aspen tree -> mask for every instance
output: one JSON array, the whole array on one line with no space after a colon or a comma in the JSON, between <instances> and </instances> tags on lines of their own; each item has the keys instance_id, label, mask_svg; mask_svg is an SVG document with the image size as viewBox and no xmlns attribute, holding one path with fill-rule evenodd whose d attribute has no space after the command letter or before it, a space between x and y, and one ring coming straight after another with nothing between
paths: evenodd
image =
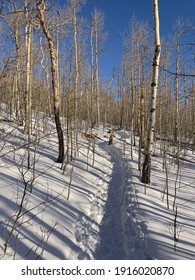
<instances>
[{"instance_id":1,"label":"aspen tree","mask_svg":"<svg viewBox=\"0 0 195 280\"><path fill-rule=\"evenodd\" d=\"M180 60L181 56L180 51L181 37L183 33L183 22L181 19L177 19L179 20L176 23L177 34L176 35L176 41L175 43L176 47L175 52L176 50L176 66L175 85L175 100L176 104L175 113L175 126L174 139L176 143L178 142L180 134L180 91L179 87L180 87L179 83L180 65Z\"/></svg>"},{"instance_id":2,"label":"aspen tree","mask_svg":"<svg viewBox=\"0 0 195 280\"><path fill-rule=\"evenodd\" d=\"M74 38L74 44L75 62L75 88L74 92L75 106L74 119L75 123L77 123L78 109L78 88L79 72L78 51L78 43L77 26L77 4L78 6L77 1L73 0L75 1L71 1L73 13L73 20Z\"/></svg>"},{"instance_id":3,"label":"aspen tree","mask_svg":"<svg viewBox=\"0 0 195 280\"><path fill-rule=\"evenodd\" d=\"M70 0L68 1L69 7L69 17L71 18L71 22L73 35L73 54L74 52L73 59L73 64L74 66L72 67L73 73L72 73L74 89L73 87L73 97L72 99L74 103L74 118L75 132L77 129L78 107L78 98L79 78L79 54L78 35L78 22L77 15L80 8L80 0Z\"/></svg>"},{"instance_id":4,"label":"aspen tree","mask_svg":"<svg viewBox=\"0 0 195 280\"><path fill-rule=\"evenodd\" d=\"M13 99L15 100L15 104L16 118L19 124L19 125L23 125L23 116L21 108L21 98L20 71L20 66L21 62L20 59L20 41L19 26L20 18L18 13L17 12L17 8L14 2L12 2L13 10L15 14L14 13L13 30L13 38L15 46L15 67L13 79L13 90L12 88Z\"/></svg>"},{"instance_id":5,"label":"aspen tree","mask_svg":"<svg viewBox=\"0 0 195 280\"><path fill-rule=\"evenodd\" d=\"M183 119L184 117L184 122L182 126L183 130L183 133L184 141L187 142L189 138L188 132L190 127L189 126L187 114L188 112L188 104L187 87L187 79L185 75L183 79L184 87L184 113L183 111L184 116ZM185 69L184 72L186 69L186 63L185 61L184 68Z\"/></svg>"},{"instance_id":6,"label":"aspen tree","mask_svg":"<svg viewBox=\"0 0 195 280\"><path fill-rule=\"evenodd\" d=\"M24 133L30 135L31 131L31 118L32 98L32 25L31 21L29 17L30 17L28 9L28 0L24 0L25 23L25 37L26 57L26 84L25 103L25 122Z\"/></svg>"},{"instance_id":7,"label":"aspen tree","mask_svg":"<svg viewBox=\"0 0 195 280\"><path fill-rule=\"evenodd\" d=\"M49 80L48 65L44 65L45 57L45 53L42 43L42 36L40 36L40 40L39 47L40 45L41 56L40 65L44 72L44 85L48 91L49 88ZM51 116L52 112L51 100L50 91L48 94L47 100L48 98L48 106L47 104L48 108L47 109L49 113L49 116Z\"/></svg>"},{"instance_id":8,"label":"aspen tree","mask_svg":"<svg viewBox=\"0 0 195 280\"><path fill-rule=\"evenodd\" d=\"M98 24L97 20L98 20L95 16L95 22L96 20L95 25L95 56L96 66L95 70L96 69L95 73L96 81L96 91L97 107L97 115L98 127L100 124L100 105L99 96L100 92L99 75L99 56L98 54L99 50L98 45L99 47L98 42Z\"/></svg>"},{"instance_id":9,"label":"aspen tree","mask_svg":"<svg viewBox=\"0 0 195 280\"><path fill-rule=\"evenodd\" d=\"M191 109L190 107L191 111L190 109L191 115L190 113L192 120L192 127L191 131L192 129L191 135L193 146L193 153L195 150L195 85L192 81L192 87L190 95L191 107L190 105Z\"/></svg>"},{"instance_id":10,"label":"aspen tree","mask_svg":"<svg viewBox=\"0 0 195 280\"><path fill-rule=\"evenodd\" d=\"M49 48L51 64L52 84L54 111L55 122L58 138L58 142L59 152L57 162L62 163L64 159L64 137L60 119L60 96L59 91L58 76L57 61L57 57L55 45L50 33L50 32L45 23L45 15L46 5L44 0L41 0L41 1L37 3L37 9L38 13L37 15L39 19L41 28L42 28L43 32L47 39Z\"/></svg>"},{"instance_id":11,"label":"aspen tree","mask_svg":"<svg viewBox=\"0 0 195 280\"><path fill-rule=\"evenodd\" d=\"M144 61L145 53L145 46L142 46L142 54L141 76L141 87L140 104L140 144L141 148L144 148L145 146L145 84L144 86L145 80L145 73L144 75L145 69Z\"/></svg>"},{"instance_id":12,"label":"aspen tree","mask_svg":"<svg viewBox=\"0 0 195 280\"><path fill-rule=\"evenodd\" d=\"M113 81L114 77L114 73L113 76L110 80L109 82L108 80L108 87L107 91L105 90L103 90L104 98L105 96L104 102L105 100L104 105L105 105L104 108L104 129L106 126L106 124L108 120L108 109L109 105L108 103L109 95L111 95L111 85Z\"/></svg>"},{"instance_id":13,"label":"aspen tree","mask_svg":"<svg viewBox=\"0 0 195 280\"><path fill-rule=\"evenodd\" d=\"M131 85L130 93L131 107L131 150L130 155L131 153L131 159L133 159L133 147L135 144L135 127L136 119L135 121L136 101L136 60L139 62L138 60L136 42L136 34L135 30L137 26L136 22L135 17L133 17L132 22L131 42L130 59L130 67L128 77L128 84Z\"/></svg>"},{"instance_id":14,"label":"aspen tree","mask_svg":"<svg viewBox=\"0 0 195 280\"><path fill-rule=\"evenodd\" d=\"M90 39L91 49L91 82L95 81L94 86L95 95L96 101L97 121L98 127L100 124L100 91L99 70L99 60L100 46L100 42L104 40L105 38L105 33L103 32L104 16L103 12L100 11L95 8L92 14L92 19Z\"/></svg>"},{"instance_id":15,"label":"aspen tree","mask_svg":"<svg viewBox=\"0 0 195 280\"><path fill-rule=\"evenodd\" d=\"M147 141L147 145L145 151L145 157L142 170L142 176L141 181L146 184L150 184L151 180L150 178L151 176L151 164L153 147L154 137L155 128L156 112L157 91L158 83L159 66L160 58L161 45L160 40L159 19L158 2L158 1L159 0L153 0L154 25L154 35L155 51L153 59L153 71L152 75L151 92L151 104L150 115L148 132Z\"/></svg>"},{"instance_id":16,"label":"aspen tree","mask_svg":"<svg viewBox=\"0 0 195 280\"><path fill-rule=\"evenodd\" d=\"M117 124L121 125L120 126L120 127L122 126L121 121L122 123L121 116L121 98L122 94L121 85L120 77L118 74L117 81L117 93L118 91L117 99L117 111L118 115Z\"/></svg>"},{"instance_id":17,"label":"aspen tree","mask_svg":"<svg viewBox=\"0 0 195 280\"><path fill-rule=\"evenodd\" d=\"M146 64L145 56L149 54L147 54L148 50L147 45L148 47L148 42L149 30L148 25L144 23L141 24L140 29L141 36L139 44L140 54L140 60L141 58L140 65L140 81L139 85L140 89L140 105L139 103L140 109L140 116L139 114L140 122L139 132L140 138L140 147L144 149L145 147L145 139L146 119L145 105L146 93L146 87L147 89L145 73L146 69L145 70Z\"/></svg>"},{"instance_id":18,"label":"aspen tree","mask_svg":"<svg viewBox=\"0 0 195 280\"><path fill-rule=\"evenodd\" d=\"M127 85L126 84L125 77L127 69L127 61L128 61L126 48L125 47L125 52L123 60L122 80L123 81L118 80L118 83L120 90L119 89L120 94L118 100L119 111L119 115L120 119L119 118L120 124L120 128L125 128L126 124L126 121L124 117L125 113L124 114L125 109L126 97L126 89Z\"/></svg>"},{"instance_id":19,"label":"aspen tree","mask_svg":"<svg viewBox=\"0 0 195 280\"><path fill-rule=\"evenodd\" d=\"M93 109L92 102L94 94L94 67L95 69L94 60L94 54L93 37L94 30L93 23L90 30L90 40L91 56L91 71L90 76L91 80L90 87L91 85L90 91L91 89L91 94L90 103L88 103L88 107L90 104L90 108L89 121L91 124L92 127L93 117Z\"/></svg>"},{"instance_id":20,"label":"aspen tree","mask_svg":"<svg viewBox=\"0 0 195 280\"><path fill-rule=\"evenodd\" d=\"M142 59L141 65L141 69L140 92L140 110L139 115L140 119L139 134L139 147L138 166L138 170L141 171L141 157L142 157L141 153L141 149L144 149L145 147L145 86L144 81L145 83L145 66L144 62L145 52L145 46L142 46L141 51L141 61Z\"/></svg>"},{"instance_id":21,"label":"aspen tree","mask_svg":"<svg viewBox=\"0 0 195 280\"><path fill-rule=\"evenodd\" d=\"M27 157L27 166L29 170L30 168L30 155L31 157L30 149L31 141L30 137L31 133L31 129L32 105L32 35L33 29L32 24L29 13L28 6L28 0L24 0L24 5L25 25L25 37L26 57L26 74L25 103L25 120L24 133L28 135Z\"/></svg>"},{"instance_id":22,"label":"aspen tree","mask_svg":"<svg viewBox=\"0 0 195 280\"><path fill-rule=\"evenodd\" d=\"M74 130L76 143L77 149L78 151L78 127L79 107L80 103L79 103L81 96L82 88L82 84L81 71L79 71L81 67L81 53L79 52L80 48L79 39L79 23L78 14L81 8L81 6L85 4L85 0L70 0L69 4L70 6L70 11L72 19L73 36L74 54L74 91L73 95L74 101ZM79 93L80 90L80 95Z\"/></svg>"}]
</instances>

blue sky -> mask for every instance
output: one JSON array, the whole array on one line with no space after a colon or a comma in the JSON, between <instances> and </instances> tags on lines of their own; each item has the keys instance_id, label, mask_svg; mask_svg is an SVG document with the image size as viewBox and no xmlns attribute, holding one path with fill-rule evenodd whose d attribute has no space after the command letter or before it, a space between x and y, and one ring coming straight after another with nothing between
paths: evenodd
<instances>
[{"instance_id":1,"label":"blue sky","mask_svg":"<svg viewBox=\"0 0 195 280\"><path fill-rule=\"evenodd\" d=\"M109 78L111 74L113 67L119 65L122 53L122 42L120 32L124 32L128 25L128 23L131 19L134 14L140 21L147 21L152 29L153 27L153 19L152 0L86 0L86 5L82 9L81 15L85 17L89 18L92 11L95 7L102 9L105 13L105 30L108 34L108 38L105 44L105 51L100 60L102 65L102 75ZM173 25L179 16L180 17L187 18L194 22L195 20L195 0L159 0L160 26L161 33L161 37L165 37L171 34Z\"/></svg>"}]
</instances>

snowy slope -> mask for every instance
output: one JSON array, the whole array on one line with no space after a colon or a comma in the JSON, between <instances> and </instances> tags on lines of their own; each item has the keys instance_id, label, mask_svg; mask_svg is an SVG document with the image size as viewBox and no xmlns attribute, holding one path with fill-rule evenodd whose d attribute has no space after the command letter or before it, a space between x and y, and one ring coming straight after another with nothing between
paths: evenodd
<instances>
[{"instance_id":1,"label":"snowy slope","mask_svg":"<svg viewBox=\"0 0 195 280\"><path fill-rule=\"evenodd\" d=\"M89 167L87 171L86 148L87 144L82 143L79 154L75 160L73 168L72 162L67 166L64 176L59 164L53 162L57 153L57 139L51 135L43 138L36 148L36 164L35 168L36 178L33 184L32 193L28 192L25 198L24 206L21 212L25 213L18 222L19 226L14 233L10 241L10 245L5 258L13 257L15 249L17 253L15 258L33 258L54 259L52 258L62 259L89 258L90 253L94 248L96 241L98 237L96 233L98 224L103 214L100 206L105 202L99 198L106 195L106 187L102 179L105 173L109 180L109 173L111 172L110 163L104 158L101 150L97 150L96 160L94 168ZM1 237L6 236L8 230L10 231L15 219L18 208L15 203L20 204L25 184L33 176L31 170L27 171L26 166L26 156L25 148L17 151L13 154L13 149L23 144L21 139L23 136L16 127L11 140L7 141L7 136L5 146L2 152L0 174L1 188L0 186L1 201L0 205L1 211ZM35 148L32 144L32 157L34 157ZM67 201L69 184L70 186L70 197ZM10 128L4 126L5 131ZM1 240L1 247L5 241ZM72 175L72 182L69 181ZM13 165L13 156L15 162Z\"/></svg>"},{"instance_id":2,"label":"snowy slope","mask_svg":"<svg viewBox=\"0 0 195 280\"><path fill-rule=\"evenodd\" d=\"M195 255L195 224L194 213L195 205L194 172L194 165L184 162L181 171L179 181L181 182L177 197L178 216L177 221L177 243L174 250L173 228L175 215L172 209L173 197L170 200L170 206L167 210L166 195L162 202L162 195L165 185L165 175L162 169L162 160L160 156L154 158L152 185L148 187L145 195L145 186L139 182L139 175L137 171L137 154L135 146L134 159L130 159L130 145L126 144L125 155L123 137L130 144L129 136L126 132L116 131L113 145L108 145L108 134L106 130L94 130L93 133L97 135L94 155L93 150L93 143L80 133L78 150L73 152L73 161L69 162L63 174L60 164L54 162L57 155L57 138L51 121L48 126L48 132L38 131L38 143L35 135L31 137L31 169L27 170L27 137L23 135L22 130L14 124L1 121L0 183L0 258L5 259L145 259L194 259ZM171 167L169 173L170 196L173 196L176 177L176 169ZM22 209L19 207L24 193L25 183L27 187ZM188 157L195 161L193 154L189 152ZM71 195L67 201L69 190ZM34 179L30 193L32 179ZM5 250L6 239L8 245Z\"/></svg>"}]
</instances>

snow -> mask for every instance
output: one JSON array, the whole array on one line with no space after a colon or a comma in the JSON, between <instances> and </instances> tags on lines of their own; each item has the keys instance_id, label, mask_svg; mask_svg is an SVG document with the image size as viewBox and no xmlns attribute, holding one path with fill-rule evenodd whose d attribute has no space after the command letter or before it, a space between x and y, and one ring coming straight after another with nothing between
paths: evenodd
<instances>
[{"instance_id":1,"label":"snow","mask_svg":"<svg viewBox=\"0 0 195 280\"><path fill-rule=\"evenodd\" d=\"M13 122L0 121L0 127L1 132L0 161L0 259L23 259L68 260L109 259L113 260L122 259L144 260L159 259L195 259L195 221L194 217L195 203L195 186L194 182L195 156L188 148L183 156L190 161L183 160L179 173L172 157L167 158L168 165L169 197L169 210L167 206L167 197L165 193L163 198L166 182L165 172L162 165L163 158L159 150L159 145L156 145L153 161L152 182L151 186L144 186L140 181L137 169L138 153L138 146L134 147L133 160L130 156L130 133L116 130L113 145L108 145L109 134L107 129L100 128L93 129L93 134L98 136L95 140L91 140L79 133L78 149L73 149L73 160L67 164L64 174L60 164L55 162L57 155L57 138L52 120L47 121L48 131L44 131L41 126L37 129L39 141L35 140L37 135L31 136L31 168L27 170L27 137L22 133L22 129ZM27 189L20 215L8 243L6 253L4 253L5 243L14 225L26 183ZM176 234L177 242L174 241L174 224L176 206L177 212ZM177 188L176 205L173 211L175 184ZM95 141L95 152L93 152L93 141ZM32 192L30 192L33 179ZM69 191L70 195L67 200Z\"/></svg>"}]
</instances>

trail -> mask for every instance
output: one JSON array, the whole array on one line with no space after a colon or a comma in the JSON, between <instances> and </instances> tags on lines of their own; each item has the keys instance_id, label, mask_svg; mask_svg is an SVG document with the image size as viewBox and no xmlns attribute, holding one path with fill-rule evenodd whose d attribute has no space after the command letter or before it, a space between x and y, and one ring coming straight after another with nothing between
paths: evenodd
<instances>
[{"instance_id":1,"label":"trail","mask_svg":"<svg viewBox=\"0 0 195 280\"><path fill-rule=\"evenodd\" d=\"M123 241L123 231L124 209L123 209L127 183L128 181L128 166L126 162L122 158L121 151L113 146L103 145L101 146L111 155L111 160L113 163L113 172L112 179L109 186L107 201L105 209L105 212L99 234L101 239L101 241L96 251L95 255L95 259L125 259L125 245Z\"/></svg>"},{"instance_id":2,"label":"trail","mask_svg":"<svg viewBox=\"0 0 195 280\"><path fill-rule=\"evenodd\" d=\"M131 243L131 236L128 236L128 232L130 231L132 236L136 234L134 230L131 226L131 222L129 220L127 223L128 215L127 210L129 203L128 199L130 191L131 172L129 167L128 162L123 156L120 148L119 148L114 145L109 145L104 142L100 144L102 149L111 156L111 161L113 165L112 178L109 184L108 190L108 194L106 203L104 216L101 224L99 234L100 242L96 249L94 256L95 259L109 259L113 260L120 259L129 259L131 252L129 245L129 240ZM118 135L120 143L121 141L121 135Z\"/></svg>"}]
</instances>

